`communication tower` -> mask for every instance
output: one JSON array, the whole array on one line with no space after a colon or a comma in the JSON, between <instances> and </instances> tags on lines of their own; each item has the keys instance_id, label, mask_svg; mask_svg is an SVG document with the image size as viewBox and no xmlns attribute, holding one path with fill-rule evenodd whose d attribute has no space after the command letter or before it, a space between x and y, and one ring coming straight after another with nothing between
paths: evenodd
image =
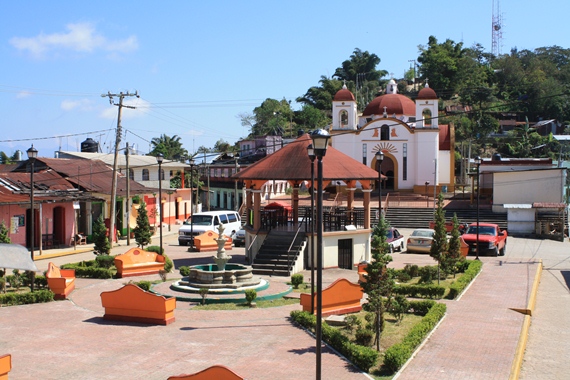
<instances>
[{"instance_id":1,"label":"communication tower","mask_svg":"<svg viewBox=\"0 0 570 380\"><path fill-rule=\"evenodd\" d=\"M501 53L502 41L503 17L500 8L500 0L493 0L492 5L492 53L495 57L499 57Z\"/></svg>"}]
</instances>

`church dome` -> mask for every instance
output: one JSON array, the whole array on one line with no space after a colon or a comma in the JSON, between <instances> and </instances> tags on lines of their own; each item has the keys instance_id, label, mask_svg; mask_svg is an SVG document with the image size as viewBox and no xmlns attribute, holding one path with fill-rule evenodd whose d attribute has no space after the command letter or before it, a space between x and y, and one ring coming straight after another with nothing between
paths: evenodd
<instances>
[{"instance_id":1,"label":"church dome","mask_svg":"<svg viewBox=\"0 0 570 380\"><path fill-rule=\"evenodd\" d=\"M438 99L437 95L436 95L435 91L428 86L426 85L423 89L419 91L417 98L419 100L427 100Z\"/></svg>"},{"instance_id":2,"label":"church dome","mask_svg":"<svg viewBox=\"0 0 570 380\"><path fill-rule=\"evenodd\" d=\"M392 94L388 93L377 97L370 102L363 111L362 116L379 115L383 115L385 111L388 116L399 115L414 116L416 112L416 105L412 100L401 94Z\"/></svg>"},{"instance_id":3,"label":"church dome","mask_svg":"<svg viewBox=\"0 0 570 380\"><path fill-rule=\"evenodd\" d=\"M336 101L355 101L355 97L351 91L347 89L346 85L343 85L343 88L336 93L333 100Z\"/></svg>"}]
</instances>

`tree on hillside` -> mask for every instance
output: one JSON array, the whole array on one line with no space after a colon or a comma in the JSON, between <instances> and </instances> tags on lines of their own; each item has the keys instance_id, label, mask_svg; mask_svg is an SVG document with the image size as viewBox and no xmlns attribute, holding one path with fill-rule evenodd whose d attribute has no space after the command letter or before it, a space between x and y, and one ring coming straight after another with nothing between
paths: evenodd
<instances>
[{"instance_id":1,"label":"tree on hillside","mask_svg":"<svg viewBox=\"0 0 570 380\"><path fill-rule=\"evenodd\" d=\"M367 295L367 300L364 309L375 314L375 341L377 350L380 351L380 338L384 328L384 313L386 310L386 306L390 301L394 285L394 281L391 276L390 271L387 270L387 265L392 261L392 257L389 253L389 246L386 239L386 235L390 224L384 218L380 218L379 223L375 226L371 243L372 249L372 261L366 267L365 282L361 283L362 288Z\"/></svg>"},{"instance_id":2,"label":"tree on hillside","mask_svg":"<svg viewBox=\"0 0 570 380\"><path fill-rule=\"evenodd\" d=\"M244 114L241 120L243 126L253 123L251 129L250 137L258 136L275 135L279 135L283 136L290 128L292 122L293 114L290 104L286 99L278 100L268 98L259 106L254 109L253 114L253 119L250 115Z\"/></svg>"},{"instance_id":3,"label":"tree on hillside","mask_svg":"<svg viewBox=\"0 0 570 380\"><path fill-rule=\"evenodd\" d=\"M137 224L133 231L137 245L142 248L152 242L152 235L150 229L150 225L148 215L146 208L147 206L145 202L141 200L140 206L138 210L138 214L136 218L136 222Z\"/></svg>"},{"instance_id":4,"label":"tree on hillside","mask_svg":"<svg viewBox=\"0 0 570 380\"><path fill-rule=\"evenodd\" d=\"M175 135L171 137L167 136L166 134L162 134L159 138L152 138L151 145L154 147L148 155L155 156L162 154L166 160L179 160L184 157L188 155L188 151L183 148L181 141L181 137Z\"/></svg>"},{"instance_id":5,"label":"tree on hillside","mask_svg":"<svg viewBox=\"0 0 570 380\"><path fill-rule=\"evenodd\" d=\"M334 96L343 86L343 81L335 79L331 79L321 75L319 82L320 86L314 86L308 89L306 93L302 96L297 98L296 101L303 104L310 105L319 110L323 111L330 118L331 107Z\"/></svg>"},{"instance_id":6,"label":"tree on hillside","mask_svg":"<svg viewBox=\"0 0 570 380\"><path fill-rule=\"evenodd\" d=\"M430 256L438 262L438 271L441 264L442 258L444 254L448 251L448 247L447 234L445 224L445 212L443 208L443 194L439 192L437 204L437 209L435 215L435 221L434 234L430 251ZM438 277L438 285L439 283L439 275Z\"/></svg>"}]
</instances>

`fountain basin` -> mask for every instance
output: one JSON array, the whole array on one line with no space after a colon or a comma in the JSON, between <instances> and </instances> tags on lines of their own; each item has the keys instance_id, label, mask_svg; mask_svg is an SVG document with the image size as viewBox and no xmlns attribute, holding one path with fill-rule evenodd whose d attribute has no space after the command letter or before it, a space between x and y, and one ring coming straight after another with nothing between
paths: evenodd
<instances>
[{"instance_id":1,"label":"fountain basin","mask_svg":"<svg viewBox=\"0 0 570 380\"><path fill-rule=\"evenodd\" d=\"M212 290L214 289L236 291L234 290L258 289L263 280L253 276L251 267L240 264L225 264L224 270L218 270L218 265L214 264L204 264L190 267L190 272L188 277L173 284L174 288L187 290L205 288Z\"/></svg>"}]
</instances>

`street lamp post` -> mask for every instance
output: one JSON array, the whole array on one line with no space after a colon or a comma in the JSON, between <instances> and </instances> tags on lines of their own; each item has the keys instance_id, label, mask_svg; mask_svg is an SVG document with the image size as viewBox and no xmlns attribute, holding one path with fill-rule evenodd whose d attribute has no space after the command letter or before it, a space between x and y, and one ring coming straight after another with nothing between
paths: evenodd
<instances>
[{"instance_id":1,"label":"street lamp post","mask_svg":"<svg viewBox=\"0 0 570 380\"><path fill-rule=\"evenodd\" d=\"M479 257L479 214L480 184L480 167L482 160L480 156L475 157L475 162L477 170L476 175L477 173L477 186L476 207L477 228L476 237L476 260L480 260Z\"/></svg>"},{"instance_id":2,"label":"street lamp post","mask_svg":"<svg viewBox=\"0 0 570 380\"><path fill-rule=\"evenodd\" d=\"M163 237L162 220L163 216L162 195L162 164L164 159L163 155L159 153L156 157L156 158L158 165L158 169L159 191L159 212L160 214L159 219L160 227L159 225L160 235L160 254L163 254Z\"/></svg>"},{"instance_id":3,"label":"street lamp post","mask_svg":"<svg viewBox=\"0 0 570 380\"><path fill-rule=\"evenodd\" d=\"M384 153L380 150L378 150L375 155L378 164L379 170L378 168L379 189L379 218L377 219L383 218L382 207L382 180L381 175L382 164L384 157Z\"/></svg>"},{"instance_id":4,"label":"street lamp post","mask_svg":"<svg viewBox=\"0 0 570 380\"><path fill-rule=\"evenodd\" d=\"M314 234L315 230L315 222L314 199L314 160L316 158L312 143L307 148L308 155L311 161L311 207L310 222L311 244L310 248L311 260L310 259L311 265L311 314L313 314L315 309L314 300L314 291L315 261L314 263L315 255L315 251L314 246L315 242L315 238Z\"/></svg>"},{"instance_id":5,"label":"street lamp post","mask_svg":"<svg viewBox=\"0 0 570 380\"><path fill-rule=\"evenodd\" d=\"M32 143L32 145L27 151L28 158L31 166L30 171L30 201L31 205L30 216L31 214L30 221L31 243L31 256L32 262L34 259L35 225L34 210L34 180L35 162L38 155L38 151L34 148ZM32 271L31 287L31 291L34 292L35 272Z\"/></svg>"},{"instance_id":6,"label":"street lamp post","mask_svg":"<svg viewBox=\"0 0 570 380\"><path fill-rule=\"evenodd\" d=\"M191 245L189 249L191 251L193 251L194 247L194 243L193 224L194 204L193 185L193 174L195 162L193 158L189 158L189 164L191 169L190 184L190 202L191 206L190 210L191 216L191 223L190 221L191 227Z\"/></svg>"},{"instance_id":7,"label":"street lamp post","mask_svg":"<svg viewBox=\"0 0 570 380\"><path fill-rule=\"evenodd\" d=\"M124 153L125 155L126 171L127 175L126 182L126 211L127 233L127 246L130 246L130 214L131 210L130 203L130 181L129 156L129 146L127 141Z\"/></svg>"},{"instance_id":8,"label":"street lamp post","mask_svg":"<svg viewBox=\"0 0 570 380\"><path fill-rule=\"evenodd\" d=\"M234 195L234 207L235 211L239 211L238 198L238 191L237 184L238 186L238 181L236 178L235 182ZM238 156L234 156L235 162L235 173L238 173L239 167L238 160Z\"/></svg>"},{"instance_id":9,"label":"street lamp post","mask_svg":"<svg viewBox=\"0 0 570 380\"><path fill-rule=\"evenodd\" d=\"M426 181L425 184L426 203L426 206L429 207L429 200L428 187L430 183L429 181Z\"/></svg>"},{"instance_id":10,"label":"street lamp post","mask_svg":"<svg viewBox=\"0 0 570 380\"><path fill-rule=\"evenodd\" d=\"M326 130L322 129L311 132L311 136L313 143L314 153L318 161L317 170L318 175L317 200L317 283L316 325L316 379L321 380L321 361L322 339L322 278L323 256L323 178L323 169L322 160L326 153L327 148L330 135Z\"/></svg>"}]
</instances>

